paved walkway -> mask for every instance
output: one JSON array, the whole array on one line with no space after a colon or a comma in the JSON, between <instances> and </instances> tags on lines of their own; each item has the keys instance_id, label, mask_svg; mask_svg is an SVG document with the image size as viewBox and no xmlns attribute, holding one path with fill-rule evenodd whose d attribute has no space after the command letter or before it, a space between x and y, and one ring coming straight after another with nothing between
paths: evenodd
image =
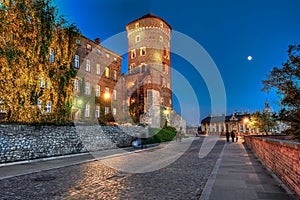
<instances>
[{"instance_id":1,"label":"paved walkway","mask_svg":"<svg viewBox=\"0 0 300 200\"><path fill-rule=\"evenodd\" d=\"M266 169L260 161L245 144L241 138L238 142L226 142L222 152L209 179L201 196L200 200L230 200L250 200L267 199L272 200L281 199L279 200L297 199L273 173Z\"/></svg>"}]
</instances>

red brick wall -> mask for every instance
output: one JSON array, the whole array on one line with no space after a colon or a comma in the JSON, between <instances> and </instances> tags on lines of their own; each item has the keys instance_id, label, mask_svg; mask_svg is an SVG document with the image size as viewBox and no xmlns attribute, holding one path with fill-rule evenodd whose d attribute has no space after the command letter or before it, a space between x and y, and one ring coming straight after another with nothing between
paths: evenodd
<instances>
[{"instance_id":1,"label":"red brick wall","mask_svg":"<svg viewBox=\"0 0 300 200\"><path fill-rule=\"evenodd\" d=\"M245 136L245 141L249 148L250 147L257 157L261 159L272 172L276 174L283 182L285 182L288 187L300 196L300 143L269 138L248 136Z\"/></svg>"}]
</instances>

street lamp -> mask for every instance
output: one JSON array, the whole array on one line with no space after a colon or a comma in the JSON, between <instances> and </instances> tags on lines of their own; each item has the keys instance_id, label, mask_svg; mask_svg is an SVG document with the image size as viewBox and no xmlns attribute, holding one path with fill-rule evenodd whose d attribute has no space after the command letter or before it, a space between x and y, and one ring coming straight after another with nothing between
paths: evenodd
<instances>
[{"instance_id":1,"label":"street lamp","mask_svg":"<svg viewBox=\"0 0 300 200\"><path fill-rule=\"evenodd\" d=\"M105 94L104 92L104 97L107 101L110 97L110 94L111 93L107 92Z\"/></svg>"},{"instance_id":2,"label":"street lamp","mask_svg":"<svg viewBox=\"0 0 300 200\"><path fill-rule=\"evenodd\" d=\"M249 122L249 118L247 117L246 116L243 120L243 122L247 133L247 123Z\"/></svg>"}]
</instances>

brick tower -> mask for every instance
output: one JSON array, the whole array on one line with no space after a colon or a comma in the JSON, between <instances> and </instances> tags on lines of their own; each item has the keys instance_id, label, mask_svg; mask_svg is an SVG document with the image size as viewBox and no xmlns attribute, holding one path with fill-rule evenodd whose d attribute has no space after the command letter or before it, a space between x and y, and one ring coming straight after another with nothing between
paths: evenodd
<instances>
[{"instance_id":1,"label":"brick tower","mask_svg":"<svg viewBox=\"0 0 300 200\"><path fill-rule=\"evenodd\" d=\"M148 14L140 18L129 23L126 27L128 38L128 73L126 76L126 86L125 98L129 107L135 105L140 107L139 115L146 115L151 116L150 122L154 126L158 126L160 119L158 115L162 109L166 111L166 115L172 108L172 96L171 79L170 56L170 40L171 26L164 20L152 14Z\"/></svg>"}]
</instances>

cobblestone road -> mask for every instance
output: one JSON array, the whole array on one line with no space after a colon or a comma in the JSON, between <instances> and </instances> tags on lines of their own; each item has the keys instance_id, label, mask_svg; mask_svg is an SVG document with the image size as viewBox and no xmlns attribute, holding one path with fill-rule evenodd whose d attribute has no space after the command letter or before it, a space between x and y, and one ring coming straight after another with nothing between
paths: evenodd
<instances>
[{"instance_id":1,"label":"cobblestone road","mask_svg":"<svg viewBox=\"0 0 300 200\"><path fill-rule=\"evenodd\" d=\"M224 143L223 141L218 141L213 150L204 159L200 159L198 156L203 137L193 141L191 145L179 159L167 166L156 171L138 174L122 172L105 165L103 161L97 161L51 170L5 179L0 181L0 199L20 199L24 200L47 199L198 199L221 151ZM145 156L156 149L139 152L139 155ZM125 155L114 159L126 160L126 157L132 155Z\"/></svg>"}]
</instances>

